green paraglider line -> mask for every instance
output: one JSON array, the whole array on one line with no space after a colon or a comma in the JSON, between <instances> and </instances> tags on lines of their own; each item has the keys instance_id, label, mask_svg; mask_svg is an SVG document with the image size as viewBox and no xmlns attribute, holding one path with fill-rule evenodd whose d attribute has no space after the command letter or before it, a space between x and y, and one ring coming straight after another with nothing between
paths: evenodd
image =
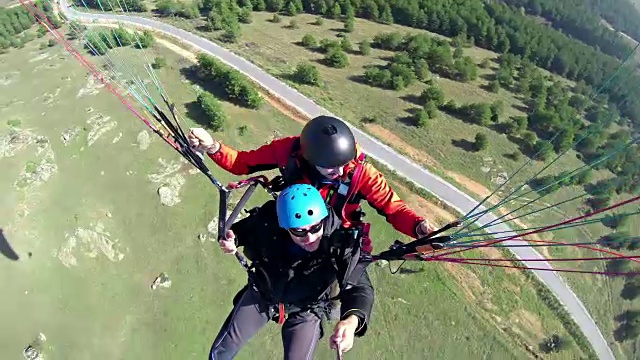
<instances>
[{"instance_id":1,"label":"green paraglider line","mask_svg":"<svg viewBox=\"0 0 640 360\"><path fill-rule=\"evenodd\" d=\"M526 166L541 153L539 152L533 156L503 183L487 196L466 214L462 219L467 220L473 217L479 217L494 210L508 201L506 199L491 207L477 214L472 215L474 211L487 201L512 179ZM611 76L599 87L591 98L592 100L599 95L620 72L624 66L632 57L640 47L640 43L638 43L626 57L622 63L617 68ZM556 157L551 163L545 167L535 175L530 178L530 179L538 175L565 154L569 149ZM575 142L571 147L572 148L578 143L588 136L588 131L582 138ZM522 188L527 182L526 180L519 188L510 193L510 194L507 198ZM550 141L551 142L561 133L559 132L554 135ZM458 232L463 230L466 226L458 230ZM635 72L635 67L630 70Z\"/></svg>"}]
</instances>

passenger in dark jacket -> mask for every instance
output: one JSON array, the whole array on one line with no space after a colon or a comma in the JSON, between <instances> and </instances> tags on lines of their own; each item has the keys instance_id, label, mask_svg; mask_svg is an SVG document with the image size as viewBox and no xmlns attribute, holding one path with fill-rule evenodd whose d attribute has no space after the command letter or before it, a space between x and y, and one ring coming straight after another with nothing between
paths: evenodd
<instances>
[{"instance_id":1,"label":"passenger in dark jacket","mask_svg":"<svg viewBox=\"0 0 640 360\"><path fill-rule=\"evenodd\" d=\"M244 344L272 319L281 324L285 359L312 359L318 341L322 336L322 320L326 318L332 285L337 281L340 288L340 320L335 327L329 344L340 352L348 351L353 345L354 338L365 335L374 299L374 291L366 272L359 268L360 245L352 230L342 228L340 219L325 203L319 192L308 184L296 184L283 190L276 201L270 201L253 211L250 216L233 224L220 244L225 253L234 254L237 246L243 246L245 255L251 260L254 271L250 272L249 283L234 297L234 307L217 335L210 352L210 359L232 359Z\"/></svg>"}]
</instances>

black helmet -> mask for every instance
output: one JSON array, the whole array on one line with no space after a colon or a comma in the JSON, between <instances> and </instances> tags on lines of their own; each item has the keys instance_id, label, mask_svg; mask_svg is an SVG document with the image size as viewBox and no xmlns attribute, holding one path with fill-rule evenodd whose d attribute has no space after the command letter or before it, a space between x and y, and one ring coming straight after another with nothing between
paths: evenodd
<instances>
[{"instance_id":1,"label":"black helmet","mask_svg":"<svg viewBox=\"0 0 640 360\"><path fill-rule=\"evenodd\" d=\"M343 121L331 116L322 115L314 118L307 123L302 130L300 137L301 148L303 157L312 164L324 168L332 168L342 166L355 158L356 154L356 144L354 136L350 129Z\"/></svg>"}]
</instances>

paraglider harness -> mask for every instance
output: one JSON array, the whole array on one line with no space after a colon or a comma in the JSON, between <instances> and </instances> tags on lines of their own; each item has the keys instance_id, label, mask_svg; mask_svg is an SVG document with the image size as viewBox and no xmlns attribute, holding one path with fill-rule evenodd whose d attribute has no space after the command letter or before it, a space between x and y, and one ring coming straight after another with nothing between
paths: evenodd
<instances>
[{"instance_id":1,"label":"paraglider harness","mask_svg":"<svg viewBox=\"0 0 640 360\"><path fill-rule=\"evenodd\" d=\"M342 280L340 284L336 281L325 289L316 300L304 305L299 305L280 302L275 298L276 294L273 290L269 275L263 265L269 262L280 264L278 260L273 261L271 257L265 257L264 249L252 249L246 253L252 262L248 269L248 283L234 298L233 302L234 306L247 288L251 287L261 295L266 312L271 320L282 325L288 316L292 314L307 311L312 313L321 320L333 318L338 305L336 301L340 299L339 289L346 289L358 283L359 278L353 278L349 275L360 265L360 234L356 229L340 227L333 233L327 236L321 243L319 251L310 257L301 259L302 263L317 264L321 262L330 261L334 269L339 269L338 261L345 258L345 253L350 252L349 262L345 271L341 276ZM281 267L276 270L290 279L296 276L296 270ZM247 211L250 217L256 215L260 206ZM263 259L268 259L264 263Z\"/></svg>"}]
</instances>

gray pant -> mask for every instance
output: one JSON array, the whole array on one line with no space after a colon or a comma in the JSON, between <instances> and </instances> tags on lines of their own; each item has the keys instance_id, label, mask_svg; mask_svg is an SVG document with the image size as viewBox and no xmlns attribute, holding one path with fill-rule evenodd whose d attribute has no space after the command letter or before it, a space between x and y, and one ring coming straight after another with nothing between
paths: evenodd
<instances>
[{"instance_id":1,"label":"gray pant","mask_svg":"<svg viewBox=\"0 0 640 360\"><path fill-rule=\"evenodd\" d=\"M258 292L250 287L239 295L239 299L220 330L210 350L209 360L222 360L233 359L238 352L246 343L253 336L270 320L266 308L261 305L261 298ZM285 360L307 360L312 359L317 344L322 332L320 319L313 313L308 311L299 313L289 314L282 327L281 335L283 343Z\"/></svg>"}]
</instances>

